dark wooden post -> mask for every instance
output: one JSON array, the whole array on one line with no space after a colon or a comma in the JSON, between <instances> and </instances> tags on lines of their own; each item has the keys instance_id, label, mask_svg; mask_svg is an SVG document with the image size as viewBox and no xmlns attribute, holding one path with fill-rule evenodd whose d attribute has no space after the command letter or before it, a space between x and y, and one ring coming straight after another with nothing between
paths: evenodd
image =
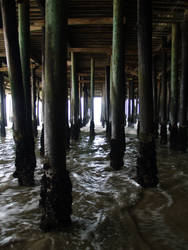
<instances>
[{"instance_id":1,"label":"dark wooden post","mask_svg":"<svg viewBox=\"0 0 188 250\"><path fill-rule=\"evenodd\" d=\"M178 73L178 53L179 33L179 25L174 23L173 25L172 23L172 37L171 56L171 77L170 96L170 148L175 149L179 148L178 147L178 130L177 126L178 118Z\"/></svg>"},{"instance_id":2,"label":"dark wooden post","mask_svg":"<svg viewBox=\"0 0 188 250\"><path fill-rule=\"evenodd\" d=\"M20 3L18 3L18 10L19 38L19 42L21 61L22 71L25 100L26 106L25 105L26 111L26 120L27 124L28 134L31 138L30 139L32 142L34 148L34 139L32 135L29 133L32 133L32 111L31 96L31 92L30 71L30 29L29 8L29 0L27 0Z\"/></svg>"},{"instance_id":3,"label":"dark wooden post","mask_svg":"<svg viewBox=\"0 0 188 250\"><path fill-rule=\"evenodd\" d=\"M139 112L139 96L137 95L139 95L137 92L136 101L136 118L138 122Z\"/></svg>"},{"instance_id":4,"label":"dark wooden post","mask_svg":"<svg viewBox=\"0 0 188 250\"><path fill-rule=\"evenodd\" d=\"M96 136L95 135L95 131L94 116L94 73L95 71L94 66L95 68L94 63L95 65L94 59L95 58L91 57L91 75L90 90L90 137Z\"/></svg>"},{"instance_id":5,"label":"dark wooden post","mask_svg":"<svg viewBox=\"0 0 188 250\"><path fill-rule=\"evenodd\" d=\"M155 138L159 137L158 136L158 115L157 98L158 94L157 83L157 74L156 63L157 57L155 56L153 57L152 66L152 78L153 94L153 101L154 117L154 130Z\"/></svg>"},{"instance_id":6,"label":"dark wooden post","mask_svg":"<svg viewBox=\"0 0 188 250\"><path fill-rule=\"evenodd\" d=\"M40 126L40 112L39 108L40 98L40 83L38 80L37 87L37 126Z\"/></svg>"},{"instance_id":7,"label":"dark wooden post","mask_svg":"<svg viewBox=\"0 0 188 250\"><path fill-rule=\"evenodd\" d=\"M128 127L132 126L131 125L131 87L129 82L128 87Z\"/></svg>"},{"instance_id":8,"label":"dark wooden post","mask_svg":"<svg viewBox=\"0 0 188 250\"><path fill-rule=\"evenodd\" d=\"M111 136L111 131L110 114L110 66L107 66L105 69L105 102L106 112L105 110L106 114L106 134L109 139Z\"/></svg>"},{"instance_id":9,"label":"dark wooden post","mask_svg":"<svg viewBox=\"0 0 188 250\"><path fill-rule=\"evenodd\" d=\"M1 0L2 16L3 21L4 39L5 37L6 54L9 70L9 75L11 86L12 97L13 107L13 112L14 134L14 138L16 146L16 158L15 160L16 170L13 176L18 178L19 184L29 186L34 184L34 171L36 164L34 148L34 143L32 135L31 137L32 132L30 130L32 127L32 123L29 127L29 119L31 122L31 118L28 114L28 107L26 101L27 97L25 93L25 86L26 82L23 83L22 72L25 69L21 67L20 53L19 49L18 34L16 12L16 6L14 0L7 1L5 0ZM23 62L27 64L27 60Z\"/></svg>"},{"instance_id":10,"label":"dark wooden post","mask_svg":"<svg viewBox=\"0 0 188 250\"><path fill-rule=\"evenodd\" d=\"M125 148L125 134L124 130L125 118L125 90L124 67L124 39L123 20L124 0L113 0L113 30L112 53L112 80L111 85L112 83L111 91L112 89L111 98L111 112L112 126L111 143L110 162L113 169L117 170L121 168L124 164L123 160Z\"/></svg>"},{"instance_id":11,"label":"dark wooden post","mask_svg":"<svg viewBox=\"0 0 188 250\"><path fill-rule=\"evenodd\" d=\"M43 158L45 152L44 147L44 110L45 112L44 107L45 95L44 91L45 81L45 28L43 25L42 30L42 126L40 140L40 154Z\"/></svg>"},{"instance_id":12,"label":"dark wooden post","mask_svg":"<svg viewBox=\"0 0 188 250\"><path fill-rule=\"evenodd\" d=\"M134 125L136 123L137 119L137 110L138 106L137 101L137 85L138 84L134 83L134 111L133 115L134 119Z\"/></svg>"},{"instance_id":13,"label":"dark wooden post","mask_svg":"<svg viewBox=\"0 0 188 250\"><path fill-rule=\"evenodd\" d=\"M188 81L188 10L186 10L185 13L184 21L181 26L182 40L182 69L181 74L180 93L180 106L179 125L179 148L181 151L185 151L187 147L187 110L188 100L187 93L188 89L187 85Z\"/></svg>"},{"instance_id":14,"label":"dark wooden post","mask_svg":"<svg viewBox=\"0 0 188 250\"><path fill-rule=\"evenodd\" d=\"M100 120L102 124L103 129L104 128L106 119L106 107L105 98L106 100L105 96L106 98L105 88L105 84L102 85L102 89L101 104L101 115Z\"/></svg>"},{"instance_id":15,"label":"dark wooden post","mask_svg":"<svg viewBox=\"0 0 188 250\"><path fill-rule=\"evenodd\" d=\"M135 110L134 101L134 94L135 96L134 89L134 83L132 80L131 84L130 88L131 86L131 107L132 105L131 110L131 126L134 127L135 120L134 117Z\"/></svg>"},{"instance_id":16,"label":"dark wooden post","mask_svg":"<svg viewBox=\"0 0 188 250\"><path fill-rule=\"evenodd\" d=\"M72 114L71 125L71 137L74 139L78 139L80 130L79 121L79 90L78 83L76 75L75 60L75 53L71 52L71 63L72 61L71 72L72 81L71 88L71 110Z\"/></svg>"},{"instance_id":17,"label":"dark wooden post","mask_svg":"<svg viewBox=\"0 0 188 250\"><path fill-rule=\"evenodd\" d=\"M44 115L45 127L44 125L45 133L45 151L44 174L41 183L41 205L43 209L43 214L40 225L43 230L48 231L55 229L59 229L70 224L71 220L72 193L72 187L68 172L66 169L66 149L67 119L66 117L67 113L66 109L67 105L67 1L57 0L52 1L50 0L46 0L45 13L45 84L44 88L45 90L45 111Z\"/></svg>"},{"instance_id":18,"label":"dark wooden post","mask_svg":"<svg viewBox=\"0 0 188 250\"><path fill-rule=\"evenodd\" d=\"M153 123L153 106L152 81L152 3L144 0L137 0L137 6L138 14L137 12L138 34L138 71L139 89L140 111L140 122L139 145L139 152L140 154L137 161L137 176L138 182L141 186L146 187L153 187L157 185L158 181L157 174L156 157L154 136Z\"/></svg>"},{"instance_id":19,"label":"dark wooden post","mask_svg":"<svg viewBox=\"0 0 188 250\"><path fill-rule=\"evenodd\" d=\"M162 87L161 100L161 113L160 130L160 134L161 138L160 139L160 143L164 145L167 144L167 55L165 49L167 44L166 37L164 37L163 40L163 46L164 50L162 52L162 80L161 85L162 83L161 89Z\"/></svg>"},{"instance_id":20,"label":"dark wooden post","mask_svg":"<svg viewBox=\"0 0 188 250\"><path fill-rule=\"evenodd\" d=\"M79 76L79 128L83 127L82 126L82 120L83 122L82 115L82 97L83 91L81 79L81 76Z\"/></svg>"},{"instance_id":21,"label":"dark wooden post","mask_svg":"<svg viewBox=\"0 0 188 250\"><path fill-rule=\"evenodd\" d=\"M84 106L83 104L84 108L84 113L83 122L83 126L85 126L88 122L89 118L88 113L88 89L87 84L84 84L83 90L84 94L84 98L83 102Z\"/></svg>"},{"instance_id":22,"label":"dark wooden post","mask_svg":"<svg viewBox=\"0 0 188 250\"><path fill-rule=\"evenodd\" d=\"M7 109L6 102L7 96L5 90L5 84L4 87L4 123L6 128L7 124Z\"/></svg>"},{"instance_id":23,"label":"dark wooden post","mask_svg":"<svg viewBox=\"0 0 188 250\"><path fill-rule=\"evenodd\" d=\"M70 148L70 143L71 131L71 127L70 129L69 124L68 109L68 99L67 97L66 111L66 127L67 131L66 140L66 149L69 150Z\"/></svg>"},{"instance_id":24,"label":"dark wooden post","mask_svg":"<svg viewBox=\"0 0 188 250\"><path fill-rule=\"evenodd\" d=\"M5 93L4 78L3 73L0 73L0 95L1 111L0 109L1 114L0 121L0 136L2 137L6 137L6 128L5 130L6 122L6 100Z\"/></svg>"},{"instance_id":25,"label":"dark wooden post","mask_svg":"<svg viewBox=\"0 0 188 250\"><path fill-rule=\"evenodd\" d=\"M37 137L38 133L37 128L37 118L36 107L37 91L37 82L36 73L35 75L36 68L33 68L32 71L32 117L33 131L34 137Z\"/></svg>"},{"instance_id":26,"label":"dark wooden post","mask_svg":"<svg viewBox=\"0 0 188 250\"><path fill-rule=\"evenodd\" d=\"M162 89L162 77L160 76L158 83L158 88L157 103L158 115L159 123L161 120L161 103Z\"/></svg>"}]
</instances>

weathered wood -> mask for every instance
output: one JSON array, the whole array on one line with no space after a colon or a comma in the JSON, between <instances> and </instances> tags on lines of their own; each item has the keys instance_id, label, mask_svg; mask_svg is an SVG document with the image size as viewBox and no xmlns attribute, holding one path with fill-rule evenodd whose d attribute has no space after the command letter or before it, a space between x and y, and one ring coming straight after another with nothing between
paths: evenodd
<instances>
[{"instance_id":1,"label":"weathered wood","mask_svg":"<svg viewBox=\"0 0 188 250\"><path fill-rule=\"evenodd\" d=\"M111 113L112 125L111 142L110 163L112 168L117 170L121 168L124 164L123 160L125 148L125 134L124 130L125 120L125 89L124 68L125 70L124 63L124 35L123 22L123 18L124 0L113 0L113 29L112 52L112 78L111 85L112 85L110 89L112 90L111 95Z\"/></svg>"},{"instance_id":2,"label":"weathered wood","mask_svg":"<svg viewBox=\"0 0 188 250\"><path fill-rule=\"evenodd\" d=\"M37 81L36 74L35 72L36 68L33 68L31 73L32 83L32 119L33 133L34 137L37 137L38 133L37 126L37 118L36 107L37 91Z\"/></svg>"},{"instance_id":3,"label":"weathered wood","mask_svg":"<svg viewBox=\"0 0 188 250\"><path fill-rule=\"evenodd\" d=\"M136 93L136 86L134 82L134 91L133 95L134 93L133 98L133 102L134 106L133 111L133 122L135 125L137 118L137 106L136 105L138 104L135 103L137 98Z\"/></svg>"},{"instance_id":4,"label":"weathered wood","mask_svg":"<svg viewBox=\"0 0 188 250\"><path fill-rule=\"evenodd\" d=\"M131 127L131 86L129 82L128 89L128 127Z\"/></svg>"},{"instance_id":5,"label":"weathered wood","mask_svg":"<svg viewBox=\"0 0 188 250\"><path fill-rule=\"evenodd\" d=\"M84 84L90 84L91 81L89 80L81 80L81 83ZM104 80L95 80L95 84L100 84L100 85L104 83Z\"/></svg>"},{"instance_id":6,"label":"weathered wood","mask_svg":"<svg viewBox=\"0 0 188 250\"><path fill-rule=\"evenodd\" d=\"M45 108L44 110L45 94L44 90L45 82L45 27L43 27L42 30L42 127L40 139L40 155L43 157L45 153L44 144L44 118Z\"/></svg>"},{"instance_id":7,"label":"weathered wood","mask_svg":"<svg viewBox=\"0 0 188 250\"><path fill-rule=\"evenodd\" d=\"M40 84L38 81L37 90L37 101L36 108L37 112L36 110L37 118L37 126L40 126L40 112L39 107L40 103L39 105L40 101L40 88L39 90L40 86L39 88Z\"/></svg>"},{"instance_id":8,"label":"weathered wood","mask_svg":"<svg viewBox=\"0 0 188 250\"><path fill-rule=\"evenodd\" d=\"M45 0L36 0L36 2L37 2L39 6L43 16L45 16Z\"/></svg>"},{"instance_id":9,"label":"weathered wood","mask_svg":"<svg viewBox=\"0 0 188 250\"><path fill-rule=\"evenodd\" d=\"M105 109L106 111L106 107L105 104L106 106L105 99L106 95L105 90L105 85L103 82L102 86L102 90L101 103L101 115L100 120L102 124L103 129L105 126L106 114Z\"/></svg>"},{"instance_id":10,"label":"weathered wood","mask_svg":"<svg viewBox=\"0 0 188 250\"><path fill-rule=\"evenodd\" d=\"M6 109L6 101L4 81L4 77L2 73L0 73L0 136L2 137L6 137L6 128L5 130L6 122L6 112L5 107Z\"/></svg>"},{"instance_id":11,"label":"weathered wood","mask_svg":"<svg viewBox=\"0 0 188 250\"><path fill-rule=\"evenodd\" d=\"M158 91L157 98L157 102L158 116L160 122L161 116L161 100L162 90L162 86L161 75L158 83Z\"/></svg>"},{"instance_id":12,"label":"weathered wood","mask_svg":"<svg viewBox=\"0 0 188 250\"><path fill-rule=\"evenodd\" d=\"M170 95L170 139L169 137L170 144L170 148L175 149L179 148L178 147L178 130L177 126L178 118L178 92L179 94L178 87L178 53L179 33L179 25L177 24L172 24L172 37L171 56L171 76Z\"/></svg>"},{"instance_id":13,"label":"weathered wood","mask_svg":"<svg viewBox=\"0 0 188 250\"><path fill-rule=\"evenodd\" d=\"M139 99L140 109L139 120L140 124L139 141L139 156L137 160L137 180L140 185L144 187L155 187L158 183L157 172L156 157L154 137L153 124L153 107L152 80L152 3L144 0L137 0L137 11L138 45L138 69L139 91Z\"/></svg>"},{"instance_id":14,"label":"weathered wood","mask_svg":"<svg viewBox=\"0 0 188 250\"><path fill-rule=\"evenodd\" d=\"M94 115L94 83L95 67L95 61L93 57L91 57L91 74L90 91L90 137L91 137L95 136L95 132Z\"/></svg>"},{"instance_id":15,"label":"weathered wood","mask_svg":"<svg viewBox=\"0 0 188 250\"><path fill-rule=\"evenodd\" d=\"M178 130L179 136L179 148L181 151L185 151L187 148L187 110L188 100L187 93L188 89L187 85L188 81L188 72L187 68L188 62L188 10L185 14L185 18L183 23L181 24L182 42L182 55L181 53L182 63L181 79L180 86L180 96L179 125L179 132Z\"/></svg>"},{"instance_id":16,"label":"weathered wood","mask_svg":"<svg viewBox=\"0 0 188 250\"><path fill-rule=\"evenodd\" d=\"M80 81L84 81L86 79L82 79L85 77L90 77L91 76L91 72L87 72L81 73L79 71L78 76L83 77L81 80L80 78ZM104 75L104 70L100 72L95 72L95 78L99 77L103 77Z\"/></svg>"},{"instance_id":17,"label":"weathered wood","mask_svg":"<svg viewBox=\"0 0 188 250\"><path fill-rule=\"evenodd\" d=\"M132 105L131 110L131 126L134 127L135 119L135 111L134 98L135 94L134 83L132 80L130 87L131 87L131 107Z\"/></svg>"},{"instance_id":18,"label":"weathered wood","mask_svg":"<svg viewBox=\"0 0 188 250\"><path fill-rule=\"evenodd\" d=\"M44 173L41 184L41 205L43 209L43 214L40 225L43 230L48 231L55 229L60 230L65 226L69 226L71 222L72 202L72 187L68 172L66 169L66 149L67 127L67 113L66 109L67 105L67 74L66 76L67 68L66 62L67 52L67 1L57 0L52 1L50 0L46 0L45 17L46 17L45 30L45 84L44 88L45 92L45 111L44 116L45 125L44 123L45 135L45 152Z\"/></svg>"},{"instance_id":19,"label":"weathered wood","mask_svg":"<svg viewBox=\"0 0 188 250\"><path fill-rule=\"evenodd\" d=\"M67 49L69 50L69 52L79 53L83 53L96 54L94 53L99 54L108 54L110 55L112 51L113 50L109 47L110 48L106 47L102 47L100 48L71 48Z\"/></svg>"},{"instance_id":20,"label":"weathered wood","mask_svg":"<svg viewBox=\"0 0 188 250\"><path fill-rule=\"evenodd\" d=\"M0 72L7 72L8 71L8 67L1 67L0 70Z\"/></svg>"},{"instance_id":21,"label":"weathered wood","mask_svg":"<svg viewBox=\"0 0 188 250\"><path fill-rule=\"evenodd\" d=\"M82 104L83 92L83 88L82 87L83 83L81 81L81 77L79 77L79 83L78 81L79 87L79 128L83 127L82 126L82 120L83 122L82 115Z\"/></svg>"},{"instance_id":22,"label":"weathered wood","mask_svg":"<svg viewBox=\"0 0 188 250\"><path fill-rule=\"evenodd\" d=\"M137 92L136 101L136 118L138 122L139 112L139 97Z\"/></svg>"},{"instance_id":23,"label":"weathered wood","mask_svg":"<svg viewBox=\"0 0 188 250\"><path fill-rule=\"evenodd\" d=\"M35 151L35 147L33 134L32 119L32 111L31 96L31 92L30 71L30 34L29 25L30 27L29 9L30 7L29 0L26 0L21 3L18 4L18 19L19 37L19 41L20 55L22 71L23 84L24 92L25 103L26 121L26 131L28 140L28 144L30 144L28 150L33 156L33 165L36 165Z\"/></svg>"},{"instance_id":24,"label":"weathered wood","mask_svg":"<svg viewBox=\"0 0 188 250\"><path fill-rule=\"evenodd\" d=\"M162 72L163 72L162 76L161 87L162 92L161 95L161 115L160 130L160 134L161 138L160 139L160 143L164 145L167 144L167 56L165 51L162 51ZM163 47L166 47L166 43L167 43L166 37L164 37L163 40Z\"/></svg>"},{"instance_id":25,"label":"weathered wood","mask_svg":"<svg viewBox=\"0 0 188 250\"><path fill-rule=\"evenodd\" d=\"M72 65L71 70L71 79L72 77L71 86L71 137L74 139L78 139L80 130L79 121L79 94L78 81L76 75L76 70L75 53L73 52L71 52L71 61Z\"/></svg>"},{"instance_id":26,"label":"weathered wood","mask_svg":"<svg viewBox=\"0 0 188 250\"><path fill-rule=\"evenodd\" d=\"M109 139L111 136L111 131L110 114L110 66L107 66L105 69L105 108L106 116L105 114L106 120L106 134Z\"/></svg>"},{"instance_id":27,"label":"weathered wood","mask_svg":"<svg viewBox=\"0 0 188 250\"><path fill-rule=\"evenodd\" d=\"M83 89L84 95L83 99L84 97L83 103L84 113L83 122L83 126L84 126L88 123L89 119L88 110L88 88L86 84L85 83Z\"/></svg>"},{"instance_id":28,"label":"weathered wood","mask_svg":"<svg viewBox=\"0 0 188 250\"><path fill-rule=\"evenodd\" d=\"M29 131L28 124L26 118L27 117L26 106L24 91L22 73L22 68L21 64L19 47L18 36L17 22L16 13L16 6L14 0L7 1L5 0L1 0L2 17L3 21L5 43L6 49L6 54L8 65L9 71L9 75L11 86L13 109L14 138L16 147L16 158L15 160L16 170L13 177L17 177L20 185L24 185L29 186L34 184L34 171L36 164L33 143L31 138L27 131Z\"/></svg>"},{"instance_id":29,"label":"weathered wood","mask_svg":"<svg viewBox=\"0 0 188 250\"><path fill-rule=\"evenodd\" d=\"M158 125L159 119L158 112L157 99L158 95L157 80L157 72L156 65L157 57L155 56L153 57L152 66L152 78L153 94L153 101L154 117L154 134L156 139L158 136Z\"/></svg>"},{"instance_id":30,"label":"weathered wood","mask_svg":"<svg viewBox=\"0 0 188 250\"><path fill-rule=\"evenodd\" d=\"M25 98L26 106L26 113L28 117L27 119L29 124L31 117L31 92L30 73L30 35L29 26L30 22L29 17L29 1L27 0L23 2L18 4L18 16L19 40L20 54L22 70L23 82Z\"/></svg>"},{"instance_id":31,"label":"weathered wood","mask_svg":"<svg viewBox=\"0 0 188 250\"><path fill-rule=\"evenodd\" d=\"M113 18L111 17L89 17L87 18L69 18L68 21L68 25L105 25L112 24L113 22Z\"/></svg>"},{"instance_id":32,"label":"weathered wood","mask_svg":"<svg viewBox=\"0 0 188 250\"><path fill-rule=\"evenodd\" d=\"M5 126L6 128L7 124L7 109L6 100L6 96L7 96L5 91L6 87L4 82L4 89L3 87L4 94L3 92L4 106L3 104L4 108L3 115L4 119L3 117Z\"/></svg>"},{"instance_id":33,"label":"weathered wood","mask_svg":"<svg viewBox=\"0 0 188 250\"><path fill-rule=\"evenodd\" d=\"M113 24L113 18L111 17L83 17L81 18L68 18L68 25L108 25ZM44 21L43 20L37 21L32 23L36 26L40 27L44 25ZM123 21L124 25L126 21L125 17L124 16Z\"/></svg>"}]
</instances>

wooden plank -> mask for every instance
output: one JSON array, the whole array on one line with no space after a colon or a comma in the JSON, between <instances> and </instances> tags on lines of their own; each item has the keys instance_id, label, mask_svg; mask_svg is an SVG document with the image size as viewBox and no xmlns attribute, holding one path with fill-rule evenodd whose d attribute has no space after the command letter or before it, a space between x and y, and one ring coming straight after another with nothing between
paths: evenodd
<instances>
[{"instance_id":1,"label":"wooden plank","mask_svg":"<svg viewBox=\"0 0 188 250\"><path fill-rule=\"evenodd\" d=\"M112 25L113 23L113 17L92 17L88 18L68 18L68 25ZM39 27L44 25L44 20L39 20L36 22L32 22L31 24L35 26L39 26ZM124 16L124 24L126 23L126 19Z\"/></svg>"},{"instance_id":2,"label":"wooden plank","mask_svg":"<svg viewBox=\"0 0 188 250\"><path fill-rule=\"evenodd\" d=\"M103 47L99 48L71 48L67 49L69 50L69 52L80 53L84 53L99 54L97 53L101 54L99 53L106 54L111 54L112 49L111 48L111 47Z\"/></svg>"},{"instance_id":3,"label":"wooden plank","mask_svg":"<svg viewBox=\"0 0 188 250\"><path fill-rule=\"evenodd\" d=\"M92 81L88 80L80 80L80 83L84 83L88 84ZM98 83L102 84L103 82L104 84L105 80L95 80L95 84Z\"/></svg>"},{"instance_id":4,"label":"wooden plank","mask_svg":"<svg viewBox=\"0 0 188 250\"><path fill-rule=\"evenodd\" d=\"M87 72L83 73L78 73L78 76L83 77L90 77L90 72ZM98 76L104 76L104 72L103 71L101 72L95 72L95 77Z\"/></svg>"},{"instance_id":5,"label":"wooden plank","mask_svg":"<svg viewBox=\"0 0 188 250\"><path fill-rule=\"evenodd\" d=\"M7 72L8 71L8 67L1 67L0 70L0 72Z\"/></svg>"},{"instance_id":6,"label":"wooden plank","mask_svg":"<svg viewBox=\"0 0 188 250\"><path fill-rule=\"evenodd\" d=\"M113 21L113 18L111 17L98 17L94 18L69 18L68 21L68 25L112 25Z\"/></svg>"},{"instance_id":7,"label":"wooden plank","mask_svg":"<svg viewBox=\"0 0 188 250\"><path fill-rule=\"evenodd\" d=\"M3 53L0 53L0 57L6 57L6 53L5 52L1 52Z\"/></svg>"}]
</instances>

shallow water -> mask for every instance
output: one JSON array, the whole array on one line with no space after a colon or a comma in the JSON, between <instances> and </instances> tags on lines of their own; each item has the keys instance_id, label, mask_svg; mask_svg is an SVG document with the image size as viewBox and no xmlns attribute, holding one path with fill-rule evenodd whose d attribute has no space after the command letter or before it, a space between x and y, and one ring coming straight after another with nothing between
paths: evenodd
<instances>
[{"instance_id":1,"label":"shallow water","mask_svg":"<svg viewBox=\"0 0 188 250\"><path fill-rule=\"evenodd\" d=\"M41 212L38 207L40 187L40 180L42 172L42 162L37 149L37 167L35 175L36 182L36 186L32 188L24 187L18 187L17 180L12 177L14 169L14 146L11 131L7 130L8 133L6 139L0 139L0 249L31 250L90 250L94 249L101 250L145 250L149 249L164 250L180 250L188 249L188 214L187 210L188 204L188 170L187 166L188 158L188 154L175 153L171 151L166 147L158 148L157 153L157 159L159 171L160 184L157 188L144 190L134 181L136 173L137 146L138 142L134 134L127 136L127 142L124 167L119 171L113 171L109 166L109 147L103 131L99 130L93 142L89 140L89 134L83 131L81 137L77 142L71 142L71 148L67 156L67 168L69 169L73 187L73 205L72 226L63 232L44 233L39 228ZM38 141L35 146L38 147Z\"/></svg>"}]
</instances>

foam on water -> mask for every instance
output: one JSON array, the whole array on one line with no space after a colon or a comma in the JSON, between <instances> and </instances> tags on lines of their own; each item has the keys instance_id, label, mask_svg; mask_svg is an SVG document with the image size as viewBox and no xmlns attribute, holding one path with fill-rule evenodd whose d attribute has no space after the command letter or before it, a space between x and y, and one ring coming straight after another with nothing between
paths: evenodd
<instances>
[{"instance_id":1,"label":"foam on water","mask_svg":"<svg viewBox=\"0 0 188 250\"><path fill-rule=\"evenodd\" d=\"M67 167L69 171L73 186L73 213L72 217L73 223L71 227L62 232L44 233L39 228L41 212L38 206L39 202L40 182L42 171L42 161L37 150L37 167L35 175L36 182L36 186L31 188L19 187L16 180L12 176L14 169L14 145L10 129L7 137L0 145L0 249L31 250L57 250L61 249L68 250L112 249L116 250L179 249L187 249L188 241L187 214L187 192L188 188L187 175L188 175L187 164L188 156L177 153L176 156L165 147L159 149L157 158L158 160L160 184L158 188L145 190L138 185L135 180L136 173L137 143L135 132L127 136L127 142L123 168L119 171L113 171L109 165L109 147L108 142L104 135L104 131L97 127L97 134L93 141L89 140L89 135L88 130L84 130L80 139L76 142L71 142L71 148L67 155Z\"/></svg>"}]
</instances>

